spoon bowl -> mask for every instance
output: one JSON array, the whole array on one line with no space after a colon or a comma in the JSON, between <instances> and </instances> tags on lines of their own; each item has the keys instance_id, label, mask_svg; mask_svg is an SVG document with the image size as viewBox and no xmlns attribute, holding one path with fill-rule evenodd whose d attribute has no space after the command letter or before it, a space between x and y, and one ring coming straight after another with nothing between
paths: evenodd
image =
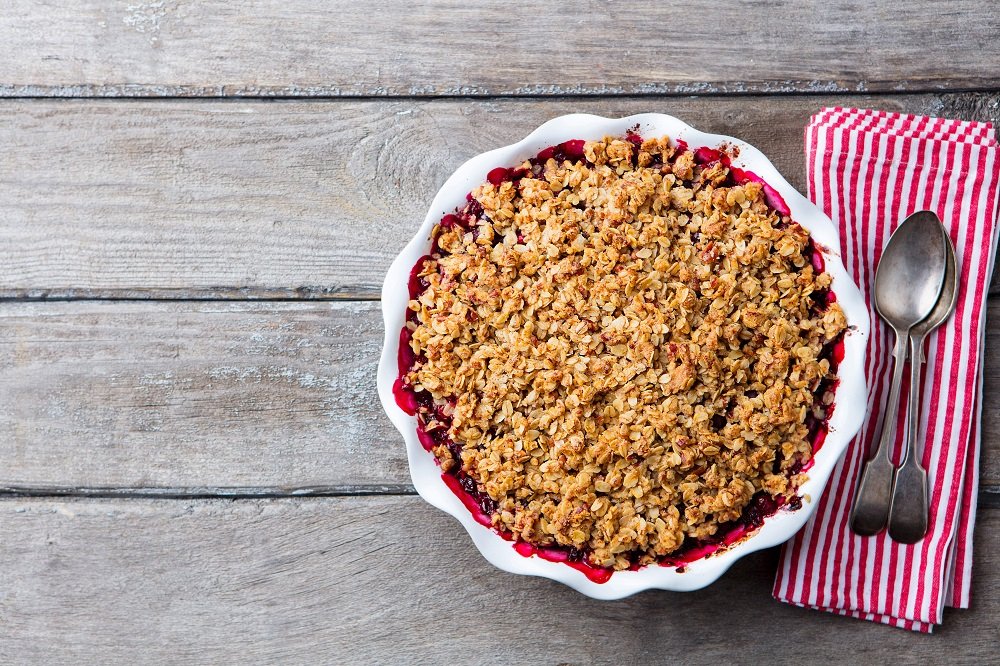
<instances>
[{"instance_id":1,"label":"spoon bowl","mask_svg":"<svg viewBox=\"0 0 1000 666\"><path fill-rule=\"evenodd\" d=\"M950 239L946 237L946 247L947 251L945 276L939 298L933 310L927 317L912 328L911 337L926 336L945 322L953 313L956 307L959 288L959 274L957 268L957 260L954 247ZM920 352L923 357L922 346Z\"/></svg>"},{"instance_id":2,"label":"spoon bowl","mask_svg":"<svg viewBox=\"0 0 1000 666\"><path fill-rule=\"evenodd\" d=\"M946 271L945 237L941 223L936 214L930 211L921 211L908 216L892 235L881 257L876 272L874 290L874 302L877 312L898 332L906 332L926 317L932 310L939 299Z\"/></svg>"}]
</instances>

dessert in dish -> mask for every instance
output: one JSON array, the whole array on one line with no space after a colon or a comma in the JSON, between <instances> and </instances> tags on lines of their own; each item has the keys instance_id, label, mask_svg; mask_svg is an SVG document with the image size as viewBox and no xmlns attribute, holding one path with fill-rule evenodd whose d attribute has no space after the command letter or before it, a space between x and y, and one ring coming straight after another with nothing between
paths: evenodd
<instances>
[{"instance_id":1,"label":"dessert in dish","mask_svg":"<svg viewBox=\"0 0 1000 666\"><path fill-rule=\"evenodd\" d=\"M681 565L751 533L778 507L797 504L796 489L825 433L845 317L829 288L831 280L807 232L793 221L780 196L753 174L730 166L726 151L630 134L591 142L566 141L517 166L492 169L461 210L444 216L433 230L431 250L412 267L407 323L400 334L396 402L417 418L419 440L439 461L444 479L481 521L517 543L518 552L569 562L598 581L613 571L655 563Z\"/></svg>"}]
</instances>

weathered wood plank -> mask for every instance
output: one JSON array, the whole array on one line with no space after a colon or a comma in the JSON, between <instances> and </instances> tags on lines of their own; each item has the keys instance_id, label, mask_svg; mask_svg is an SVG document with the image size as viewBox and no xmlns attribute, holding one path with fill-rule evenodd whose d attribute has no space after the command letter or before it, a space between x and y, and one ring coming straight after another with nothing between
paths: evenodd
<instances>
[{"instance_id":1,"label":"weathered wood plank","mask_svg":"<svg viewBox=\"0 0 1000 666\"><path fill-rule=\"evenodd\" d=\"M552 581L516 576L495 570L479 554L455 521L413 497L250 501L0 500L0 655L8 663L275 663L466 663L625 664L683 658L684 663L837 663L847 644L858 663L878 663L902 654L915 663L989 663L996 659L996 617L1000 610L1000 510L983 511L977 529L973 611L949 611L934 638L769 601L777 550L746 557L712 587L692 594L649 592L618 602L596 602Z\"/></svg>"},{"instance_id":2,"label":"weathered wood plank","mask_svg":"<svg viewBox=\"0 0 1000 666\"><path fill-rule=\"evenodd\" d=\"M670 112L705 130L737 135L760 147L797 188L805 190L802 130L810 114L826 104L846 104L988 120L1000 117L1000 96L993 94L856 97L728 98L664 98L464 101L208 102L7 101L0 104L0 190L4 193L0 222L0 297L147 298L251 298L376 297L387 265L422 220L434 192L461 162L479 152L515 141L552 116L577 111L619 116L648 111Z\"/></svg>"},{"instance_id":3,"label":"weathered wood plank","mask_svg":"<svg viewBox=\"0 0 1000 666\"><path fill-rule=\"evenodd\" d=\"M0 441L0 487L51 492L82 487L111 493L140 489L169 494L251 494L318 490L328 492L408 488L409 478L401 439L384 415L376 397L374 375L383 336L378 302L230 303L192 302L50 302L42 303L0 303ZM983 484L1000 486L1000 327L989 328L985 382ZM990 317L994 325L1000 315L1000 301L991 302Z\"/></svg>"},{"instance_id":4,"label":"weathered wood plank","mask_svg":"<svg viewBox=\"0 0 1000 666\"><path fill-rule=\"evenodd\" d=\"M297 487L407 483L404 449L382 411L375 393L374 373L381 344L381 325L376 303L125 303L0 303L0 450L0 485L123 487L250 487Z\"/></svg>"},{"instance_id":5,"label":"weathered wood plank","mask_svg":"<svg viewBox=\"0 0 1000 666\"><path fill-rule=\"evenodd\" d=\"M418 12L405 0L382 1L377 8L345 0L257 0L251 7L217 0L195 3L172 0L113 4L88 0L45 8L31 0L8 0L0 22L0 92L9 95L166 96L185 95L283 96L705 93L875 91L996 88L1000 81L995 64L999 56L1000 10L980 0L954 0L945 8L930 0L911 1L904 12L893 2L800 3L783 1L760 4L679 1L553 4L535 0L519 3L515 11L508 2L481 2L472 7L449 0L422 3Z\"/></svg>"}]
</instances>

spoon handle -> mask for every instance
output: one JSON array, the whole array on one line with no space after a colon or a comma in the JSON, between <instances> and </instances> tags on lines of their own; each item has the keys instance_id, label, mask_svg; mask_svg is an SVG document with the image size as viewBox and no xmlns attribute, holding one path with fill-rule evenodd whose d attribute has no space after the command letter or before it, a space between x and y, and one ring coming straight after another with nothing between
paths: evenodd
<instances>
[{"instance_id":1,"label":"spoon handle","mask_svg":"<svg viewBox=\"0 0 1000 666\"><path fill-rule=\"evenodd\" d=\"M877 449L871 459L866 463L857 492L851 518L852 529L859 535L868 536L876 534L885 527L888 517L892 491L894 467L890 459L889 454L895 439L902 381L907 352L908 330L905 334L897 330L894 354L894 371L880 438Z\"/></svg>"},{"instance_id":2,"label":"spoon handle","mask_svg":"<svg viewBox=\"0 0 1000 666\"><path fill-rule=\"evenodd\" d=\"M919 416L921 403L921 378L923 335L910 335L911 374L907 412L907 434L904 439L905 453L903 463L896 472L893 488L888 531L891 538L900 543L911 544L917 542L927 533L928 519L927 475L921 464L918 449Z\"/></svg>"}]
</instances>

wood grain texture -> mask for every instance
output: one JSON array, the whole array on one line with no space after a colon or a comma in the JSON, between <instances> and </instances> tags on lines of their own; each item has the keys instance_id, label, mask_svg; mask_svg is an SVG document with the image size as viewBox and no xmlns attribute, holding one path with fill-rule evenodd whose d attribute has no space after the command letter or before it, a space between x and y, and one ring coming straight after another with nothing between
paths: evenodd
<instances>
[{"instance_id":1,"label":"wood grain texture","mask_svg":"<svg viewBox=\"0 0 1000 666\"><path fill-rule=\"evenodd\" d=\"M0 303L0 449L0 486L183 488L192 492L216 492L215 488L267 487L274 490L320 486L371 486L408 482L404 450L377 400L374 374L381 346L381 319L376 303L82 303Z\"/></svg>"},{"instance_id":2,"label":"wood grain texture","mask_svg":"<svg viewBox=\"0 0 1000 666\"><path fill-rule=\"evenodd\" d=\"M410 491L403 441L383 413L376 394L374 377L382 339L380 307L377 302L227 303L203 302L97 302L0 303L0 454L0 489L49 492L89 490L111 494L139 491L171 495ZM1000 313L1000 300L990 306L984 390L982 484L1000 487L1000 329L995 324Z\"/></svg>"},{"instance_id":3,"label":"wood grain texture","mask_svg":"<svg viewBox=\"0 0 1000 666\"><path fill-rule=\"evenodd\" d=\"M267 96L704 93L878 91L996 88L1000 80L995 64L1000 55L1000 12L994 4L973 0L953 0L945 7L931 0L909 2L904 12L894 2L737 2L683 1L551 3L535 0L512 4L495 0L471 4L445 0L422 3L418 12L405 0L387 0L376 6L344 0L256 0L249 2L159 0L113 3L85 0L67 3L8 0L0 20L0 92L7 95L168 96Z\"/></svg>"},{"instance_id":4,"label":"wood grain texture","mask_svg":"<svg viewBox=\"0 0 1000 666\"><path fill-rule=\"evenodd\" d=\"M975 611L949 611L933 638L770 601L777 550L749 555L709 589L686 594L651 591L617 602L593 601L553 581L510 575L493 568L480 555L457 522L415 497L245 501L0 500L0 656L8 663L242 663L571 664L706 663L828 664L841 662L848 644L855 663L875 663L903 656L905 663L992 663L996 657L996 617L1000 610L1000 510L983 511L976 531Z\"/></svg>"},{"instance_id":5,"label":"wood grain texture","mask_svg":"<svg viewBox=\"0 0 1000 666\"><path fill-rule=\"evenodd\" d=\"M736 135L761 148L796 188L805 189L802 132L810 114L827 104L846 104L992 121L1000 117L1000 95L962 94L859 97L574 99L570 100L438 100L291 102L8 101L0 103L0 191L4 191L0 230L0 298L375 298L387 265L420 224L434 193L457 166L476 153L516 141L553 116L578 111L614 116L650 111L670 112L707 131Z\"/></svg>"}]
</instances>

